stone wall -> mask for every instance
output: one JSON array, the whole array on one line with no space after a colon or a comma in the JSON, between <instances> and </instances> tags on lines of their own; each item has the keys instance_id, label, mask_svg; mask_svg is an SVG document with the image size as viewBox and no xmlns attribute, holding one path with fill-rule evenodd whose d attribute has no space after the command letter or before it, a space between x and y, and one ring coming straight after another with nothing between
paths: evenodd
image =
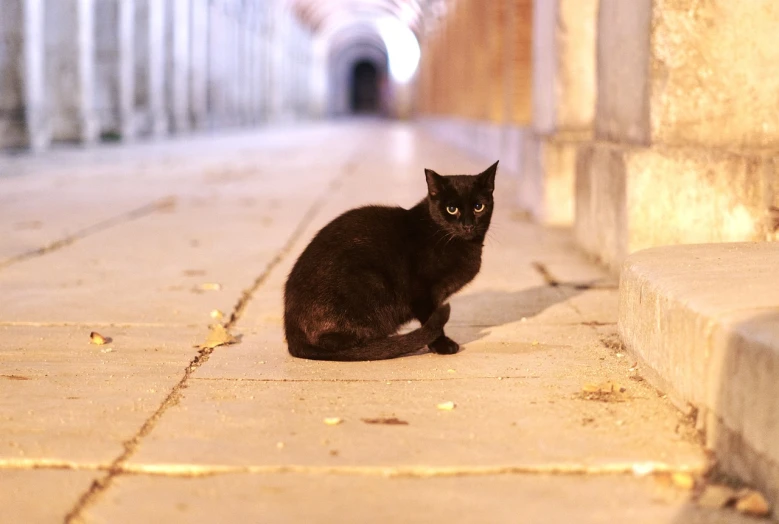
<instances>
[{"instance_id":1,"label":"stone wall","mask_svg":"<svg viewBox=\"0 0 779 524\"><path fill-rule=\"evenodd\" d=\"M311 31L300 23L283 0L254 1L228 0L0 0L0 149L28 147L38 150L47 148L52 142L91 143L100 140L132 140L137 137L165 135L210 127L254 124L268 120L299 117L308 113Z\"/></svg>"},{"instance_id":2,"label":"stone wall","mask_svg":"<svg viewBox=\"0 0 779 524\"><path fill-rule=\"evenodd\" d=\"M518 169L518 206L543 223L573 226L577 240L585 250L617 272L627 253L658 245L708 242L777 240L779 225L779 95L779 47L775 45L779 6L771 0L713 0L706 2L687 0L538 0L532 4L507 0L488 4L464 0L444 3L449 8L431 15L431 31L426 35L419 89L420 112L437 134L483 156L500 155L502 165ZM523 61L532 48L532 69ZM526 86L532 85L532 101Z\"/></svg>"},{"instance_id":3,"label":"stone wall","mask_svg":"<svg viewBox=\"0 0 779 524\"><path fill-rule=\"evenodd\" d=\"M531 117L531 49L533 0L498 0L487 2L476 0L439 3L427 20L427 31L422 40L422 57L417 85L417 111L432 133L469 151L490 163L500 159L500 169L515 175L520 172L523 161L524 147Z\"/></svg>"},{"instance_id":4,"label":"stone wall","mask_svg":"<svg viewBox=\"0 0 779 524\"><path fill-rule=\"evenodd\" d=\"M627 254L644 248L668 244L776 240L779 203L779 174L776 167L779 148L779 49L775 44L775 29L779 23L779 7L772 0L695 2L679 0L641 0L627 4L618 0L600 0L597 43L597 101L593 139L579 150L577 177L576 237L586 250L617 270Z\"/></svg>"}]
</instances>

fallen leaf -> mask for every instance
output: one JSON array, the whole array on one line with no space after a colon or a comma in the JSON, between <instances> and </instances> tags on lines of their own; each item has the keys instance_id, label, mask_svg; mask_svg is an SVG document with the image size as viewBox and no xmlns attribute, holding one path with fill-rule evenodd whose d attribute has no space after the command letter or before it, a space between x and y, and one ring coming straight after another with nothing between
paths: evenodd
<instances>
[{"instance_id":1,"label":"fallen leaf","mask_svg":"<svg viewBox=\"0 0 779 524\"><path fill-rule=\"evenodd\" d=\"M201 349L212 349L219 346L233 344L239 342L238 338L234 337L222 324L214 324L210 326L210 330L207 336L205 343L198 346Z\"/></svg>"},{"instance_id":2,"label":"fallen leaf","mask_svg":"<svg viewBox=\"0 0 779 524\"><path fill-rule=\"evenodd\" d=\"M695 485L695 480L691 473L685 472L674 472L671 476L671 480L674 486L683 489L688 490L692 490Z\"/></svg>"},{"instance_id":3,"label":"fallen leaf","mask_svg":"<svg viewBox=\"0 0 779 524\"><path fill-rule=\"evenodd\" d=\"M324 423L327 425L333 426L341 424L344 421L339 417L329 417L324 419Z\"/></svg>"},{"instance_id":4,"label":"fallen leaf","mask_svg":"<svg viewBox=\"0 0 779 524\"><path fill-rule=\"evenodd\" d=\"M697 504L702 507L718 509L726 506L736 498L736 491L726 486L718 485L707 485L697 500Z\"/></svg>"},{"instance_id":5,"label":"fallen leaf","mask_svg":"<svg viewBox=\"0 0 779 524\"><path fill-rule=\"evenodd\" d=\"M741 494L736 504L736 510L747 515L758 516L767 516L770 512L770 507L768 503L761 493L754 490L746 490L745 493Z\"/></svg>"},{"instance_id":6,"label":"fallen leaf","mask_svg":"<svg viewBox=\"0 0 779 524\"><path fill-rule=\"evenodd\" d=\"M437 404L437 408L440 410L450 411L454 409L456 405L453 401L446 401L448 402L444 402Z\"/></svg>"},{"instance_id":7,"label":"fallen leaf","mask_svg":"<svg viewBox=\"0 0 779 524\"><path fill-rule=\"evenodd\" d=\"M205 291L218 291L222 289L222 288L221 284L217 283L204 283L200 284L199 289Z\"/></svg>"},{"instance_id":8,"label":"fallen leaf","mask_svg":"<svg viewBox=\"0 0 779 524\"><path fill-rule=\"evenodd\" d=\"M109 337L105 337L100 334L96 332L90 332L90 343L97 345L104 345L111 342L113 340Z\"/></svg>"},{"instance_id":9,"label":"fallen leaf","mask_svg":"<svg viewBox=\"0 0 779 524\"><path fill-rule=\"evenodd\" d=\"M219 320L223 318L224 316L223 312L217 309L215 309L210 312L210 317L213 319Z\"/></svg>"},{"instance_id":10,"label":"fallen leaf","mask_svg":"<svg viewBox=\"0 0 779 524\"><path fill-rule=\"evenodd\" d=\"M395 417L389 418L376 418L368 419L364 418L361 420L365 423L370 424L397 425L408 425L408 421L401 420Z\"/></svg>"},{"instance_id":11,"label":"fallen leaf","mask_svg":"<svg viewBox=\"0 0 779 524\"><path fill-rule=\"evenodd\" d=\"M606 402L619 402L624 401L625 398L623 394L626 392L626 388L612 381L608 381L600 384L586 384L582 387L582 391L580 397L586 400L594 400Z\"/></svg>"}]
</instances>

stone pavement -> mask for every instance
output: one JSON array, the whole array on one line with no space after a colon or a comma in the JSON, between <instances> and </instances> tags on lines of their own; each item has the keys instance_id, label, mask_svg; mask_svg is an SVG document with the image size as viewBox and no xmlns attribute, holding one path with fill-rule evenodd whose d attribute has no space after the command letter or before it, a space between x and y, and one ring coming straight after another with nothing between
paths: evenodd
<instances>
[{"instance_id":1,"label":"stone pavement","mask_svg":"<svg viewBox=\"0 0 779 524\"><path fill-rule=\"evenodd\" d=\"M615 339L617 282L577 253L568 231L538 228L512 212L514 179L499 170L497 208L480 276L453 299L449 334L465 348L454 357L425 354L384 362L336 363L295 360L286 353L281 324L281 286L292 263L316 230L343 210L367 203L413 204L425 194L423 166L446 173L479 171L487 166L404 125L366 121L302 126L85 151L57 150L38 157L5 157L0 163L0 522L563 522L739 522L735 512L699 509L689 502L689 493L669 480L670 472L701 472L708 462L687 420L660 394L649 386ZM240 343L201 351L215 309ZM112 339L104 346L89 344L92 330ZM438 409L439 404L451 401L455 409Z\"/></svg>"}]
</instances>

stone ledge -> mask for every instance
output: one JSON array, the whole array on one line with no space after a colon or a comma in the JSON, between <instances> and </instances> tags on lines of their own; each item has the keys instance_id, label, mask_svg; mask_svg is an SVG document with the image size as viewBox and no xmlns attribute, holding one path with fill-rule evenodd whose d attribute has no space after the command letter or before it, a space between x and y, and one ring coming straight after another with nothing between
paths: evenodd
<instances>
[{"instance_id":1,"label":"stone ledge","mask_svg":"<svg viewBox=\"0 0 779 524\"><path fill-rule=\"evenodd\" d=\"M779 207L779 162L773 157L762 154L739 154L710 149L653 147L649 148L630 148L610 143L598 142L579 146L576 170L576 214L575 235L580 245L616 272L628 254L651 247L665 245L776 240L779 233L770 221L772 208Z\"/></svg>"},{"instance_id":2,"label":"stone ledge","mask_svg":"<svg viewBox=\"0 0 779 524\"><path fill-rule=\"evenodd\" d=\"M628 257L621 274L618 330L625 344L648 368L647 378L657 377L658 387L667 388L668 393L698 409L707 444L715 453L724 470L766 491L775 506L779 501L779 272L779 243L727 243L723 244L672 246L644 250Z\"/></svg>"}]
</instances>

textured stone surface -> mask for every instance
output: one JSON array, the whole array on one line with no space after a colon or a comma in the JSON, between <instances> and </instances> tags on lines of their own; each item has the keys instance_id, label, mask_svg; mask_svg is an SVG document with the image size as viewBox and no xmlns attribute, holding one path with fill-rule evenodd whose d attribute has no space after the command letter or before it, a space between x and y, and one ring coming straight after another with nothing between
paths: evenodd
<instances>
[{"instance_id":1,"label":"textured stone surface","mask_svg":"<svg viewBox=\"0 0 779 524\"><path fill-rule=\"evenodd\" d=\"M575 212L574 197L577 152L581 143L564 141L540 136L526 139L522 175L518 180L519 206L530 213L533 218L543 224L555 226L569 226L573 224Z\"/></svg>"},{"instance_id":2,"label":"textured stone surface","mask_svg":"<svg viewBox=\"0 0 779 524\"><path fill-rule=\"evenodd\" d=\"M779 179L775 161L761 156L742 155L712 150L670 149L657 148L633 150L602 144L581 147L577 161L576 188L576 238L585 249L616 270L628 254L637 250L660 245L765 240L776 239L776 227L771 210L779 207Z\"/></svg>"},{"instance_id":3,"label":"textured stone surface","mask_svg":"<svg viewBox=\"0 0 779 524\"><path fill-rule=\"evenodd\" d=\"M83 492L87 490L98 473L89 471L12 470L0 470L0 522L14 523L19 522L37 523L60 522Z\"/></svg>"},{"instance_id":4,"label":"textured stone surface","mask_svg":"<svg viewBox=\"0 0 779 524\"><path fill-rule=\"evenodd\" d=\"M776 93L779 88L779 51L775 45L775 28L779 20L779 9L772 0L689 2L684 0L640 1L602 0L599 16L598 53L598 105L596 129L600 138L618 142L713 147L732 149L776 147L779 142L779 117L776 111Z\"/></svg>"},{"instance_id":5,"label":"textured stone surface","mask_svg":"<svg viewBox=\"0 0 779 524\"><path fill-rule=\"evenodd\" d=\"M533 130L542 135L549 135L557 133L577 134L585 137L590 135L595 111L596 95L596 37L598 0L536 0L534 4L533 49L534 58L533 83Z\"/></svg>"},{"instance_id":6,"label":"textured stone surface","mask_svg":"<svg viewBox=\"0 0 779 524\"><path fill-rule=\"evenodd\" d=\"M768 491L776 503L779 492L779 406L776 401L779 395L779 279L775 270L779 262L779 245L771 243L736 243L728 244L666 247L642 251L631 256L625 264L621 279L619 313L619 332L629 348L636 353L679 398L700 408L707 415L706 437L724 467Z\"/></svg>"},{"instance_id":7,"label":"textured stone surface","mask_svg":"<svg viewBox=\"0 0 779 524\"><path fill-rule=\"evenodd\" d=\"M754 522L731 511L721 512L699 509L683 502L683 495L651 480L632 480L610 477L494 476L421 479L336 476L323 476L315 474L291 474L287 475L227 475L197 479L156 478L130 477L121 479L107 498L87 514L86 522L135 522L139 521L194 522L230 521L235 522L341 522L345 523L384 522L428 523L432 520L456 523L482 523L487 518L493 523L538 522L564 524L575 522L590 524L620 521L634 523L682 522L692 524L738 524Z\"/></svg>"}]
</instances>

